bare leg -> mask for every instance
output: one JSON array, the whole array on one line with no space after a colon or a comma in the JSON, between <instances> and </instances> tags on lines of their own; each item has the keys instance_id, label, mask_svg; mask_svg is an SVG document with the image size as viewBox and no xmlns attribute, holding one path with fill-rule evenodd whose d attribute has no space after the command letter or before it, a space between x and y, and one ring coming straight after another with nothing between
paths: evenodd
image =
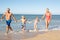
<instances>
[{"instance_id":1,"label":"bare leg","mask_svg":"<svg viewBox=\"0 0 60 40\"><path fill-rule=\"evenodd\" d=\"M37 31L37 25L34 25L34 30Z\"/></svg>"},{"instance_id":2,"label":"bare leg","mask_svg":"<svg viewBox=\"0 0 60 40\"><path fill-rule=\"evenodd\" d=\"M24 33L24 28L22 30Z\"/></svg>"},{"instance_id":3,"label":"bare leg","mask_svg":"<svg viewBox=\"0 0 60 40\"><path fill-rule=\"evenodd\" d=\"M24 33L25 28L26 27L22 26L22 30Z\"/></svg>"},{"instance_id":4,"label":"bare leg","mask_svg":"<svg viewBox=\"0 0 60 40\"><path fill-rule=\"evenodd\" d=\"M9 28L7 25L6 30L7 35L8 34Z\"/></svg>"},{"instance_id":5,"label":"bare leg","mask_svg":"<svg viewBox=\"0 0 60 40\"><path fill-rule=\"evenodd\" d=\"M13 29L9 26L10 32L11 33L13 33Z\"/></svg>"},{"instance_id":6,"label":"bare leg","mask_svg":"<svg viewBox=\"0 0 60 40\"><path fill-rule=\"evenodd\" d=\"M46 28L47 30L50 22L50 20L46 20Z\"/></svg>"},{"instance_id":7,"label":"bare leg","mask_svg":"<svg viewBox=\"0 0 60 40\"><path fill-rule=\"evenodd\" d=\"M50 20L48 20L48 25L46 26L49 26Z\"/></svg>"},{"instance_id":8,"label":"bare leg","mask_svg":"<svg viewBox=\"0 0 60 40\"><path fill-rule=\"evenodd\" d=\"M9 26L9 28L12 32L14 30Z\"/></svg>"},{"instance_id":9,"label":"bare leg","mask_svg":"<svg viewBox=\"0 0 60 40\"><path fill-rule=\"evenodd\" d=\"M48 29L48 21L46 19L45 23L46 21L46 29Z\"/></svg>"}]
</instances>

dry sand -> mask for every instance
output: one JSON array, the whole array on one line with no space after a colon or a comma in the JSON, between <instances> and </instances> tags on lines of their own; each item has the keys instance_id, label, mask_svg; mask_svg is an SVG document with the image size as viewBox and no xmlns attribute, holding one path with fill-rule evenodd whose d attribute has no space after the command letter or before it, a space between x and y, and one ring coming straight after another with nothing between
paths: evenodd
<instances>
[{"instance_id":1,"label":"dry sand","mask_svg":"<svg viewBox=\"0 0 60 40\"><path fill-rule=\"evenodd\" d=\"M7 35L6 35L2 32L0 32L0 40L60 40L60 30L57 30L53 31L48 31L36 32L26 32L23 34L18 32L14 32Z\"/></svg>"}]
</instances>

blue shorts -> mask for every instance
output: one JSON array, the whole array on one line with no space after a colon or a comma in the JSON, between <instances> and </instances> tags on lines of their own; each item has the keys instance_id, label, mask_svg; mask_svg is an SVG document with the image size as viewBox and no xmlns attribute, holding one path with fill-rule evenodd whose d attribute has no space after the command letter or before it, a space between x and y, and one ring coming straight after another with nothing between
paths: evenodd
<instances>
[{"instance_id":1,"label":"blue shorts","mask_svg":"<svg viewBox=\"0 0 60 40\"><path fill-rule=\"evenodd\" d=\"M11 20L6 20L6 24L9 26L10 26Z\"/></svg>"}]
</instances>

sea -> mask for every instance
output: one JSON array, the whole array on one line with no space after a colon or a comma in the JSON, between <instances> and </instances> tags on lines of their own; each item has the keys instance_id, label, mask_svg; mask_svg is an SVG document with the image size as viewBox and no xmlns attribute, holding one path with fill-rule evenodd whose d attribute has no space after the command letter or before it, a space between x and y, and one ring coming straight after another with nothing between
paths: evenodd
<instances>
[{"instance_id":1,"label":"sea","mask_svg":"<svg viewBox=\"0 0 60 40\"><path fill-rule=\"evenodd\" d=\"M35 19L37 15L39 19L41 19L41 20L42 21L38 22L37 26L38 24L38 28L36 29L41 30L45 30L46 29L45 24L45 20L42 20L41 18L43 16L39 14L40 15L32 14L14 14L14 17L18 20L22 19L21 18L21 16L25 16L28 21L31 21ZM50 30L60 30L60 15L52 15L51 21L48 28ZM17 32L17 31L21 31L22 25L21 27L22 23L20 22L16 22L12 19L14 18L12 18L11 26L13 30ZM6 30L6 20L4 16L4 19L1 21L0 19L0 31L5 32ZM27 21L26 23L26 30L33 30L34 28L34 23L33 21L30 25ZM0 18L1 18L3 14L0 14Z\"/></svg>"}]
</instances>

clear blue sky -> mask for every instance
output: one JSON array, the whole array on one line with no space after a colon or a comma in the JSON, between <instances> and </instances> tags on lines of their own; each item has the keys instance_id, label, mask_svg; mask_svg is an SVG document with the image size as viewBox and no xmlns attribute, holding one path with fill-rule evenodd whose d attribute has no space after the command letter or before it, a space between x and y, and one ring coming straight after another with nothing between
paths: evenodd
<instances>
[{"instance_id":1,"label":"clear blue sky","mask_svg":"<svg viewBox=\"0 0 60 40\"><path fill-rule=\"evenodd\" d=\"M2 13L6 11L6 8L10 8L13 13L17 13L22 14L22 13L25 14L44 14L46 8L49 8L53 15L54 14L60 14L60 0L0 0L0 12Z\"/></svg>"}]
</instances>

